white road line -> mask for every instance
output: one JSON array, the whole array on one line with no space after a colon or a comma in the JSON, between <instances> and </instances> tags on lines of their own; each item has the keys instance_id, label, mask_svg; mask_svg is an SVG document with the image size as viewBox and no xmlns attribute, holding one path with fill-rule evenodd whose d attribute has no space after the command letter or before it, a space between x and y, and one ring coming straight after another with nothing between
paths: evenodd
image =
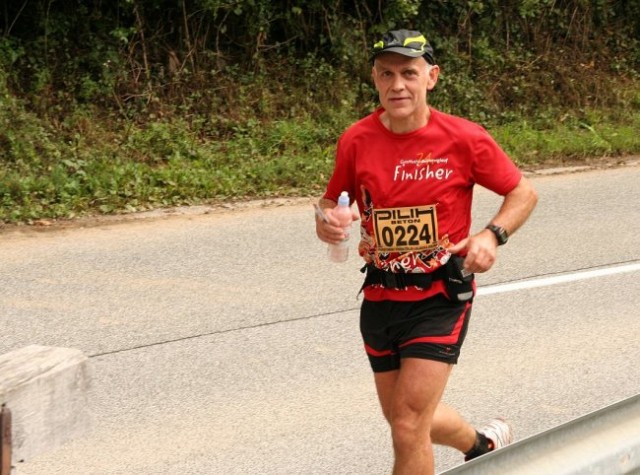
<instances>
[{"instance_id":1,"label":"white road line","mask_svg":"<svg viewBox=\"0 0 640 475\"><path fill-rule=\"evenodd\" d=\"M640 271L640 263L630 264L573 273L518 282L492 285L484 287L478 287L477 291L477 295L488 295L553 285L558 284L594 278L622 273Z\"/></svg>"}]
</instances>

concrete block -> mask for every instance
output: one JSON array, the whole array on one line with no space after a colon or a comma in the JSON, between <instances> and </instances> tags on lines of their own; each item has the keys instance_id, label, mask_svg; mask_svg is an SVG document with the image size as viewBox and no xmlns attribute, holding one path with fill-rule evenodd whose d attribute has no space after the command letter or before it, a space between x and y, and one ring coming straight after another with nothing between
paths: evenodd
<instances>
[{"instance_id":1,"label":"concrete block","mask_svg":"<svg viewBox=\"0 0 640 475\"><path fill-rule=\"evenodd\" d=\"M90 417L87 400L87 395L90 382L89 360L80 350L32 345L0 356L0 405L5 404L11 410L13 431L12 464L30 459L84 434L90 429Z\"/></svg>"}]
</instances>

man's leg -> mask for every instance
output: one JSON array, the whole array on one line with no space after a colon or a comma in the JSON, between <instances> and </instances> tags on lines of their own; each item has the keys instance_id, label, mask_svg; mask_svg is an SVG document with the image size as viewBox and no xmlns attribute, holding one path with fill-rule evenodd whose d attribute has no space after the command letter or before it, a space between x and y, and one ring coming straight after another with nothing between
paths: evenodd
<instances>
[{"instance_id":1,"label":"man's leg","mask_svg":"<svg viewBox=\"0 0 640 475\"><path fill-rule=\"evenodd\" d=\"M415 358L403 358L400 370L375 374L376 385L383 411L391 427L395 457L393 475L432 475L434 471L433 450L430 436L435 412L447 382L451 369L449 364L431 360Z\"/></svg>"},{"instance_id":2,"label":"man's leg","mask_svg":"<svg viewBox=\"0 0 640 475\"><path fill-rule=\"evenodd\" d=\"M431 433L432 443L440 445L445 445L456 449L464 453L472 449L476 441L476 430L454 409L440 402L435 412Z\"/></svg>"},{"instance_id":3,"label":"man's leg","mask_svg":"<svg viewBox=\"0 0 640 475\"><path fill-rule=\"evenodd\" d=\"M434 414L430 433L432 443L452 447L464 453L470 450L474 445L476 438L476 430L454 409L439 401ZM388 422L391 423L390 415L396 381L398 377L399 371L390 371L376 374L376 387L382 411Z\"/></svg>"}]
</instances>

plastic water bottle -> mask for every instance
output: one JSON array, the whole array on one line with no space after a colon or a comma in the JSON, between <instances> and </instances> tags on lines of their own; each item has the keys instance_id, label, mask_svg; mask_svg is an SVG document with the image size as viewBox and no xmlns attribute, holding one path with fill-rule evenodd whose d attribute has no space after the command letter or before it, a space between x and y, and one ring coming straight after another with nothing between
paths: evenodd
<instances>
[{"instance_id":1,"label":"plastic water bottle","mask_svg":"<svg viewBox=\"0 0 640 475\"><path fill-rule=\"evenodd\" d=\"M333 216L337 218L346 236L344 240L337 244L329 244L328 249L329 259L334 262L343 262L347 260L349 251L348 243L350 235L352 222L353 218L350 206L349 193L343 190L338 200L338 204L334 209Z\"/></svg>"}]
</instances>

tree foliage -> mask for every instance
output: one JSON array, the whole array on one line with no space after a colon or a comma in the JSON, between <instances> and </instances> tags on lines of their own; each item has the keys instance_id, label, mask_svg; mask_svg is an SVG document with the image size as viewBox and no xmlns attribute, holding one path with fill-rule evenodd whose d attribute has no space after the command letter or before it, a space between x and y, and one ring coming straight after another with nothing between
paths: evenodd
<instances>
[{"instance_id":1,"label":"tree foliage","mask_svg":"<svg viewBox=\"0 0 640 475\"><path fill-rule=\"evenodd\" d=\"M375 34L393 27L413 27L425 32L433 44L444 72L441 93L434 99L453 112L494 115L502 111L526 112L533 107L562 105L576 107L617 101L608 84L612 75L621 80L636 78L640 61L640 2L636 0L387 0L108 0L4 0L0 14L0 70L9 92L27 100L35 113L56 116L78 103L99 104L126 114L145 112L157 116L175 111L174 106L198 114L215 114L230 120L252 113L260 115L315 113L314 104L338 102L345 97L366 108L371 97L368 85L368 53Z\"/></svg>"}]
</instances>

